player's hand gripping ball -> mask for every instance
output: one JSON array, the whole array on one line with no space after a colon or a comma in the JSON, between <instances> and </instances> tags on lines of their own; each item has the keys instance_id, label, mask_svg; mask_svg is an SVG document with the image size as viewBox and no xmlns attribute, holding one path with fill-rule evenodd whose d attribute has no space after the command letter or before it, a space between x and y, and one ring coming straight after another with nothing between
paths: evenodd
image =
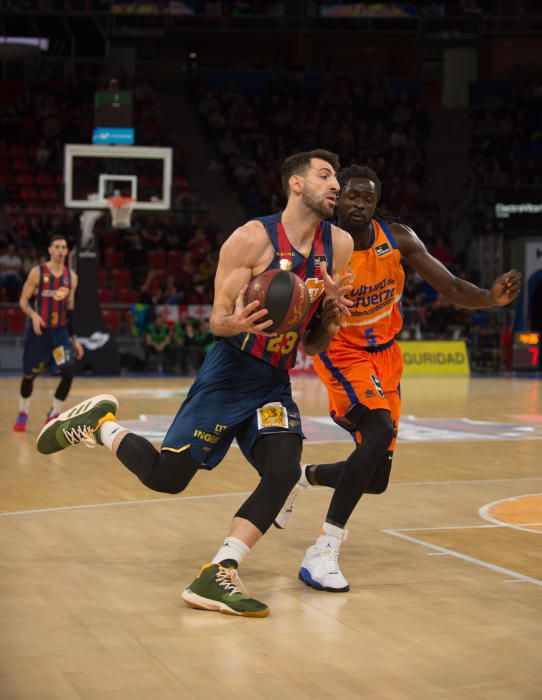
<instances>
[{"instance_id":1,"label":"player's hand gripping ball","mask_svg":"<svg viewBox=\"0 0 542 700\"><path fill-rule=\"evenodd\" d=\"M309 292L302 279L293 272L282 269L272 269L264 272L251 280L245 298L245 305L256 300L260 300L260 308L268 309L268 317L262 320L273 319L273 325L265 329L267 333L285 333L298 327L306 318L310 304Z\"/></svg>"}]
</instances>

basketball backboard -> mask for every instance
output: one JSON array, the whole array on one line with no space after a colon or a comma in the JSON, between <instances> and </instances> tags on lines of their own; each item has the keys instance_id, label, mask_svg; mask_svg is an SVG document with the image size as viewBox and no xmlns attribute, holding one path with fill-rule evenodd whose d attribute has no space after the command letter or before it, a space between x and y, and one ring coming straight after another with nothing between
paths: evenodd
<instances>
[{"instance_id":1,"label":"basketball backboard","mask_svg":"<svg viewBox=\"0 0 542 700\"><path fill-rule=\"evenodd\" d=\"M166 210L170 208L171 200L172 165L172 148L166 147L125 146L72 144L65 144L64 157L65 206L69 208L88 209L108 209L108 198L117 194L135 199L134 210Z\"/></svg>"}]
</instances>

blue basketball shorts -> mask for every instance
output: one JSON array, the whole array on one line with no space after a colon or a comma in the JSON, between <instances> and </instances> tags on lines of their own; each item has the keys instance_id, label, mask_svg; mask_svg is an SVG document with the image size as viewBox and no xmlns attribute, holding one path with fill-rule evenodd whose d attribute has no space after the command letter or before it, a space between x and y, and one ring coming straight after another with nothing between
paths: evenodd
<instances>
[{"instance_id":1,"label":"blue basketball shorts","mask_svg":"<svg viewBox=\"0 0 542 700\"><path fill-rule=\"evenodd\" d=\"M74 364L75 359L67 326L60 326L56 328L43 328L40 336L35 334L30 322L25 330L23 356L23 371L24 375L38 374L48 369L52 371Z\"/></svg>"},{"instance_id":2,"label":"blue basketball shorts","mask_svg":"<svg viewBox=\"0 0 542 700\"><path fill-rule=\"evenodd\" d=\"M299 410L292 397L290 379L287 371L274 367L237 349L222 339L209 351L193 385L173 421L163 441L161 450L175 452L189 451L190 457L204 468L211 469L218 465L235 439L248 461L255 466L252 455L253 446L261 435L282 431L291 432L303 437Z\"/></svg>"}]
</instances>

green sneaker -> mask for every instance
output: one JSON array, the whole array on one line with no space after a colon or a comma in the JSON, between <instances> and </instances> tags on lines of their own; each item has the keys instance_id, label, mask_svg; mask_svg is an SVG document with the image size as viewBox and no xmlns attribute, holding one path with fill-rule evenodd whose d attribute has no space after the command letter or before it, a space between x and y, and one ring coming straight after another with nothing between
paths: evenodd
<instances>
[{"instance_id":1,"label":"green sneaker","mask_svg":"<svg viewBox=\"0 0 542 700\"><path fill-rule=\"evenodd\" d=\"M182 594L183 600L192 607L200 609L216 611L226 614L256 617L266 617L269 613L268 606L257 600L250 598L239 577L237 570L232 567L224 567L219 564L210 563L204 565L199 575Z\"/></svg>"},{"instance_id":2,"label":"green sneaker","mask_svg":"<svg viewBox=\"0 0 542 700\"><path fill-rule=\"evenodd\" d=\"M39 452L45 454L50 454L64 449L70 446L83 442L90 447L96 446L97 442L96 432L106 416L110 414L109 419L114 420L114 415L118 409L118 401L114 396L107 394L95 396L74 406L46 424L42 429L37 439L36 445Z\"/></svg>"}]
</instances>

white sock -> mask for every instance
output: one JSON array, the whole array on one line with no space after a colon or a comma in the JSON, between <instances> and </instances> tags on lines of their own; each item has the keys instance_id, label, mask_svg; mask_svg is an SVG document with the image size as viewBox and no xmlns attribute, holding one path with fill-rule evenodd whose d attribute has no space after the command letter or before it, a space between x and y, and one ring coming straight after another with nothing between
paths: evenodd
<instances>
[{"instance_id":1,"label":"white sock","mask_svg":"<svg viewBox=\"0 0 542 700\"><path fill-rule=\"evenodd\" d=\"M212 563L219 563L224 560L229 559L234 559L239 565L249 553L250 549L246 544L236 537L228 536L225 539L223 544L212 561Z\"/></svg>"},{"instance_id":2,"label":"white sock","mask_svg":"<svg viewBox=\"0 0 542 700\"><path fill-rule=\"evenodd\" d=\"M28 410L30 401L30 397L25 398L21 397L19 399L19 412L23 412L28 414Z\"/></svg>"},{"instance_id":3,"label":"white sock","mask_svg":"<svg viewBox=\"0 0 542 700\"><path fill-rule=\"evenodd\" d=\"M52 405L51 409L54 414L58 414L62 412L62 409L65 403L65 401L64 400L60 400L54 397L53 398Z\"/></svg>"},{"instance_id":4,"label":"white sock","mask_svg":"<svg viewBox=\"0 0 542 700\"><path fill-rule=\"evenodd\" d=\"M307 469L312 465L306 464L308 465L301 465L301 474L300 478L298 482L301 485L305 487L310 487L311 485L307 477Z\"/></svg>"},{"instance_id":5,"label":"white sock","mask_svg":"<svg viewBox=\"0 0 542 700\"><path fill-rule=\"evenodd\" d=\"M113 448L113 443L118 434L123 431L128 430L115 421L107 420L100 426L98 433L100 439L104 446L105 446L112 450Z\"/></svg>"},{"instance_id":6,"label":"white sock","mask_svg":"<svg viewBox=\"0 0 542 700\"><path fill-rule=\"evenodd\" d=\"M344 529L326 522L324 522L322 527L321 536L328 537L334 537L342 541L345 537L346 530Z\"/></svg>"}]
</instances>

